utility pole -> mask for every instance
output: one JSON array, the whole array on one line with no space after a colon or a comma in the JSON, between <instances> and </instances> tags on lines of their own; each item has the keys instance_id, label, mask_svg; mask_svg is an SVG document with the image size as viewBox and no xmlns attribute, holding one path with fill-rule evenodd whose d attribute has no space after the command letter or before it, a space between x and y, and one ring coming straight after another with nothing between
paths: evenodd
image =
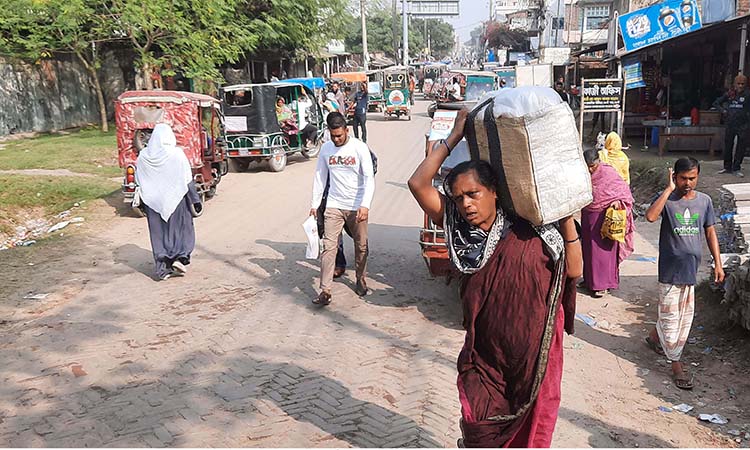
<instances>
[{"instance_id":1,"label":"utility pole","mask_svg":"<svg viewBox=\"0 0 750 450\"><path fill-rule=\"evenodd\" d=\"M394 57L394 61L398 61L399 52L398 31L398 23L397 4L397 0L392 0L392 32Z\"/></svg>"},{"instance_id":2,"label":"utility pole","mask_svg":"<svg viewBox=\"0 0 750 450\"><path fill-rule=\"evenodd\" d=\"M362 35L363 57L363 62L364 70L367 71L369 70L368 66L369 56L367 40L366 15L366 6L365 4L366 0L360 0L360 7L361 21Z\"/></svg>"},{"instance_id":3,"label":"utility pole","mask_svg":"<svg viewBox=\"0 0 750 450\"><path fill-rule=\"evenodd\" d=\"M407 0L402 0L402 4L403 36L402 40L403 52L403 65L408 67L409 63L409 50L408 27L407 2Z\"/></svg>"}]
</instances>

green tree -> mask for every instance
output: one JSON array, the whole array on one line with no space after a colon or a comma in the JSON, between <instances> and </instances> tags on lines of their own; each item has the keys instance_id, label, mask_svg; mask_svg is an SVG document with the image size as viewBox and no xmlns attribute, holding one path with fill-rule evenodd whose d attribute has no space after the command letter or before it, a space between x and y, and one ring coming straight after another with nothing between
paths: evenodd
<instances>
[{"instance_id":1,"label":"green tree","mask_svg":"<svg viewBox=\"0 0 750 450\"><path fill-rule=\"evenodd\" d=\"M241 55L254 49L259 39L254 32L254 20L243 12L253 1L246 0L112 0L111 12L119 30L127 37L138 55L137 63L140 69L140 84L147 89L153 88L151 76L154 71L166 67L179 68L187 77L220 81L222 76L216 67L225 62L236 62ZM166 69L165 74L170 75L171 69Z\"/></svg>"},{"instance_id":2,"label":"green tree","mask_svg":"<svg viewBox=\"0 0 750 450\"><path fill-rule=\"evenodd\" d=\"M43 2L28 0L8 0L0 17L0 51L11 56L34 62L51 57L56 53L65 52L73 54L87 71L91 85L96 94L102 131L108 131L107 112L99 76L101 64L99 51L103 43L114 39L104 12L104 3L100 0L47 0Z\"/></svg>"},{"instance_id":3,"label":"green tree","mask_svg":"<svg viewBox=\"0 0 750 450\"><path fill-rule=\"evenodd\" d=\"M348 0L249 0L250 9L244 12L251 20L251 28L259 37L258 47L263 49L282 50L287 52L308 53L316 53L328 44L330 40L343 37L345 30L352 25L353 17L347 10Z\"/></svg>"}]
</instances>

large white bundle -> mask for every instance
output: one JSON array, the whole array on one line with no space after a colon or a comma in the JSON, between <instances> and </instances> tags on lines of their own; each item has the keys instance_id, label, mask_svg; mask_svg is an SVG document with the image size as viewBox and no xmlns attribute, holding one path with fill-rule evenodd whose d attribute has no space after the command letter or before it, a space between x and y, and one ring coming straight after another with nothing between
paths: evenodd
<instances>
[{"instance_id":1,"label":"large white bundle","mask_svg":"<svg viewBox=\"0 0 750 450\"><path fill-rule=\"evenodd\" d=\"M592 201L591 180L584 158L572 112L555 91L544 87L520 87L488 93L470 113L466 127L466 135L472 159L480 159L490 162L498 176L501 202L504 209L521 217L536 225L549 224L578 211Z\"/></svg>"}]
</instances>

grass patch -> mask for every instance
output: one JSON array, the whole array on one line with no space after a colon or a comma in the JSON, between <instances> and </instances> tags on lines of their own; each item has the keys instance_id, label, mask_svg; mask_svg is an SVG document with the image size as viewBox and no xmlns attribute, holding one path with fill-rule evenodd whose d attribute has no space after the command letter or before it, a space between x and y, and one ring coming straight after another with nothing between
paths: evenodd
<instances>
[{"instance_id":1,"label":"grass patch","mask_svg":"<svg viewBox=\"0 0 750 450\"><path fill-rule=\"evenodd\" d=\"M25 139L7 143L0 151L0 170L49 169L47 170L67 169L73 172L94 174L99 176L112 177L121 175L121 170L118 165L118 158L115 127L111 127L111 132L104 133L96 128L87 128L67 134L49 134L34 138Z\"/></svg>"},{"instance_id":2,"label":"grass patch","mask_svg":"<svg viewBox=\"0 0 750 450\"><path fill-rule=\"evenodd\" d=\"M72 207L75 202L105 197L118 190L119 184L113 181L99 178L59 177L12 175L0 175L0 217L8 217L21 210L43 209L46 214L56 214Z\"/></svg>"}]
</instances>

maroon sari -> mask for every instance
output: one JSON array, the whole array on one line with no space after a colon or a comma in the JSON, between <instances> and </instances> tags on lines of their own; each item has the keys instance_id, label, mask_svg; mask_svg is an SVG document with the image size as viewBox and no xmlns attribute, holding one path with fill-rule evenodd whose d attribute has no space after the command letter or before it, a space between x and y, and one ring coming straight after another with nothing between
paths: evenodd
<instances>
[{"instance_id":1,"label":"maroon sari","mask_svg":"<svg viewBox=\"0 0 750 450\"><path fill-rule=\"evenodd\" d=\"M564 273L555 278L556 265L544 250L543 241L526 222L516 221L498 244L491 258L480 271L464 279L461 291L466 339L458 360L458 385L462 411L463 444L468 447L546 447L550 445L559 407L563 356L562 345L563 328L572 334L575 309L575 280L569 280Z\"/></svg>"}]
</instances>

